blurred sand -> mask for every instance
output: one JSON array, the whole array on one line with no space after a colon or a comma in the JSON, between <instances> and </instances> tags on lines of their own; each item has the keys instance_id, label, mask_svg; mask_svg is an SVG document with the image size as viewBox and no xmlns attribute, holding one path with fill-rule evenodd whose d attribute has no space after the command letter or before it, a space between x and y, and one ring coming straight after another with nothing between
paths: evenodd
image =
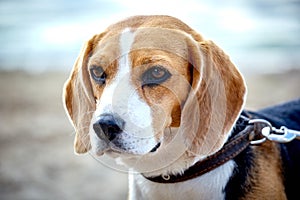
<instances>
[{"instance_id":1,"label":"blurred sand","mask_svg":"<svg viewBox=\"0 0 300 200\"><path fill-rule=\"evenodd\" d=\"M76 200L83 199L127 199L127 175L104 166L89 155L77 156L73 154L73 142L74 132L64 112L61 98L62 86L69 73L57 72L52 72L40 74L30 74L23 72L0 72L0 195L0 199L68 199ZM300 71L291 71L282 74L254 75L245 76L248 88L247 108L255 109L283 102L300 96Z\"/></svg>"}]
</instances>

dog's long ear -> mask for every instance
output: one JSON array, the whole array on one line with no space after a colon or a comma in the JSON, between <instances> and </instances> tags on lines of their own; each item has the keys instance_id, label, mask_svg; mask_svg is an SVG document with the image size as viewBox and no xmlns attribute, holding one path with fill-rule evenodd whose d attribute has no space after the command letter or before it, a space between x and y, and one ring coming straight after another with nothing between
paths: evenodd
<instances>
[{"instance_id":1,"label":"dog's long ear","mask_svg":"<svg viewBox=\"0 0 300 200\"><path fill-rule=\"evenodd\" d=\"M192 66L192 77L191 90L183 109L182 120L182 125L186 134L186 141L189 146L190 153L191 152L198 155L205 156L210 155L218 151L224 144L228 138L233 127L243 108L246 92L246 87L243 78L240 73L224 52L216 45L211 41L193 41L189 48L189 59Z\"/></svg>"},{"instance_id":2,"label":"dog's long ear","mask_svg":"<svg viewBox=\"0 0 300 200\"><path fill-rule=\"evenodd\" d=\"M89 77L89 73L87 68L88 60L92 53L95 46L101 38L103 34L99 34L101 35L96 35L87 42L84 45L74 65L71 73L69 79L65 83L63 91L63 100L66 111L74 127L76 132L74 144L74 149L75 153L81 154L87 152L91 148L89 136L89 127L91 118L93 113L95 109L95 101Z\"/></svg>"}]
</instances>

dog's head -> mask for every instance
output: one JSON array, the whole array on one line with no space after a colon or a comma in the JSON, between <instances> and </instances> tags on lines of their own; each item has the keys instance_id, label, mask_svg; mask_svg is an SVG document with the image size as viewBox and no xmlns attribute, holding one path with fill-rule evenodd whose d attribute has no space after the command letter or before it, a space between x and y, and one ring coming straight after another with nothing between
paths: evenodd
<instances>
[{"instance_id":1,"label":"dog's head","mask_svg":"<svg viewBox=\"0 0 300 200\"><path fill-rule=\"evenodd\" d=\"M177 19L166 16L137 16L122 21L107 28L103 33L96 35L85 44L75 64L70 77L65 84L64 93L65 106L76 131L75 152L84 153L91 149L99 155L109 151L115 154L130 156L148 156L158 155L170 148L174 150L179 145L189 152L203 156L209 155L219 150L227 139L233 126L241 111L244 103L245 85L242 77L239 72L222 50L211 41L204 40L199 34Z\"/></svg>"}]
</instances>

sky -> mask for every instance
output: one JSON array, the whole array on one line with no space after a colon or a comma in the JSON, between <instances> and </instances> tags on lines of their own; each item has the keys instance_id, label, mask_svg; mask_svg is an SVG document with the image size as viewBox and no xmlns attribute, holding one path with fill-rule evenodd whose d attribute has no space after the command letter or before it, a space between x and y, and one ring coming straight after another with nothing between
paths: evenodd
<instances>
[{"instance_id":1,"label":"sky","mask_svg":"<svg viewBox=\"0 0 300 200\"><path fill-rule=\"evenodd\" d=\"M66 0L0 0L0 69L12 70L17 69L32 71L59 70L67 71L71 69L83 43L93 35L102 31L110 24L129 16L141 14L166 14L179 18L205 37L214 41L230 56L232 61L243 71L275 72L300 67L300 0L238 0L234 1L206 0L182 0L178 1L172 0L153 0L149 1L135 0L86 0L82 1Z\"/></svg>"}]
</instances>

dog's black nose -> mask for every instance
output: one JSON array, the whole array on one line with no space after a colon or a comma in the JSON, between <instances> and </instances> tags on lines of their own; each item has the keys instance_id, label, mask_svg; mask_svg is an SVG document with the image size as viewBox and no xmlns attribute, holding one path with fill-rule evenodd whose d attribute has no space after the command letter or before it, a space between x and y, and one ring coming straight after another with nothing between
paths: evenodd
<instances>
[{"instance_id":1,"label":"dog's black nose","mask_svg":"<svg viewBox=\"0 0 300 200\"><path fill-rule=\"evenodd\" d=\"M120 133L121 133L124 128L125 124L125 121L119 117L111 114L103 114L105 115L101 115L99 120L94 124L93 123L93 128L95 132L100 139L105 139L111 141Z\"/></svg>"}]
</instances>

